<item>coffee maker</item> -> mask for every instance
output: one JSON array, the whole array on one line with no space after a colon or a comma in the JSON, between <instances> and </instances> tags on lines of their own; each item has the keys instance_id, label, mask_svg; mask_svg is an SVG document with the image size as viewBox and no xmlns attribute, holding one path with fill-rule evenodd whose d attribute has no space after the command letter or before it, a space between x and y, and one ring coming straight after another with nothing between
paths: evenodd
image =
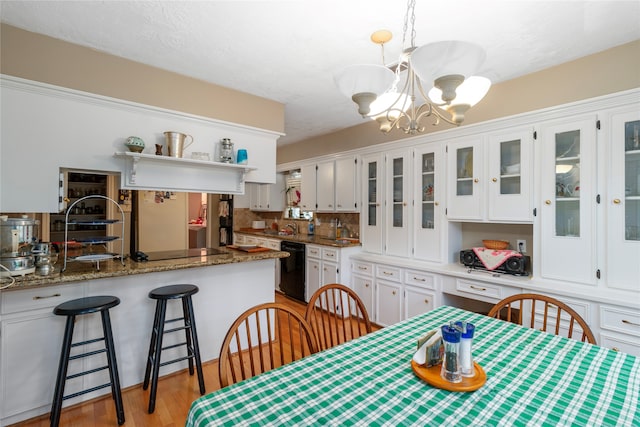
<instances>
[{"instance_id":1,"label":"coffee maker","mask_svg":"<svg viewBox=\"0 0 640 427\"><path fill-rule=\"evenodd\" d=\"M38 233L39 225L39 221L24 215L20 218L10 218L7 216L0 216L0 266L0 277L13 276L21 276L35 272L35 263L34 256L32 252L33 246L39 239Z\"/></svg>"}]
</instances>

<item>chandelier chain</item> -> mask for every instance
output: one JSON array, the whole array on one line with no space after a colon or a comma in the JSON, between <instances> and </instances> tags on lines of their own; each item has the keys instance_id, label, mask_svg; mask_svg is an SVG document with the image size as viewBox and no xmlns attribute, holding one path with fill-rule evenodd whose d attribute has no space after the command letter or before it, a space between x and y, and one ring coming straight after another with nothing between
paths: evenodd
<instances>
[{"instance_id":1,"label":"chandelier chain","mask_svg":"<svg viewBox=\"0 0 640 427\"><path fill-rule=\"evenodd\" d=\"M406 41L407 35L409 28L409 22L411 26L410 36L411 40L410 48L415 47L415 37L416 33L415 28L415 4L416 0L408 0L407 5L407 10L405 16L403 28L403 35L402 46L403 50L406 49Z\"/></svg>"}]
</instances>

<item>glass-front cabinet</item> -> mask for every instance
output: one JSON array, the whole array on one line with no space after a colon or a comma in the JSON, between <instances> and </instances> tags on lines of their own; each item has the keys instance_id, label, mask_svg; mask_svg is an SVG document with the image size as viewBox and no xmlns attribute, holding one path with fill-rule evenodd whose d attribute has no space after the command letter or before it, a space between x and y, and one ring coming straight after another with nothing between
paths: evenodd
<instances>
[{"instance_id":1,"label":"glass-front cabinet","mask_svg":"<svg viewBox=\"0 0 640 427\"><path fill-rule=\"evenodd\" d=\"M442 144L429 144L423 148L416 149L414 157L414 200L415 200L413 217L415 218L414 257L418 259L437 262L441 261L441 251L443 238L441 217L443 208L444 184L441 173L444 169Z\"/></svg>"},{"instance_id":2,"label":"glass-front cabinet","mask_svg":"<svg viewBox=\"0 0 640 427\"><path fill-rule=\"evenodd\" d=\"M410 177L411 157L411 152L406 150L387 153L386 158L387 191L386 196L386 218L385 253L389 255L406 256L410 255L410 243L409 234L410 228L409 219L410 195L411 181Z\"/></svg>"},{"instance_id":3,"label":"glass-front cabinet","mask_svg":"<svg viewBox=\"0 0 640 427\"><path fill-rule=\"evenodd\" d=\"M476 138L449 142L447 149L448 159L447 163L448 169L448 191L447 216L453 220L483 220L485 201L483 193L483 147L481 137Z\"/></svg>"},{"instance_id":4,"label":"glass-front cabinet","mask_svg":"<svg viewBox=\"0 0 640 427\"><path fill-rule=\"evenodd\" d=\"M606 269L607 283L609 287L640 290L640 111L611 113L610 138L605 144L610 152L607 177L609 178L608 196L606 201L607 225L607 264Z\"/></svg>"},{"instance_id":5,"label":"glass-front cabinet","mask_svg":"<svg viewBox=\"0 0 640 427\"><path fill-rule=\"evenodd\" d=\"M488 140L488 154L487 159L489 175L487 185L488 190L487 217L489 221L531 222L533 218L532 197L532 181L533 147L532 143L533 129L518 129L489 135Z\"/></svg>"},{"instance_id":6,"label":"glass-front cabinet","mask_svg":"<svg viewBox=\"0 0 640 427\"><path fill-rule=\"evenodd\" d=\"M596 280L596 229L595 225L596 203L596 116L591 116L568 123L544 125L540 129L541 139L541 200L540 207L542 240L541 261L541 275L546 278L593 284Z\"/></svg>"},{"instance_id":7,"label":"glass-front cabinet","mask_svg":"<svg viewBox=\"0 0 640 427\"><path fill-rule=\"evenodd\" d=\"M382 215L383 181L384 159L381 153L363 156L362 161L362 177L361 181L362 189L363 207L361 221L363 249L369 252L381 254L383 250L383 220Z\"/></svg>"}]
</instances>

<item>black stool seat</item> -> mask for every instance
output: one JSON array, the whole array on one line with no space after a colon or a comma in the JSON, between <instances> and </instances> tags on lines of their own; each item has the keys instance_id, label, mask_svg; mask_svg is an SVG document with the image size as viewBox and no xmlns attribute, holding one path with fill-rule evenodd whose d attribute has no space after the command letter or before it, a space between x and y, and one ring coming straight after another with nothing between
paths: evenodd
<instances>
[{"instance_id":1,"label":"black stool seat","mask_svg":"<svg viewBox=\"0 0 640 427\"><path fill-rule=\"evenodd\" d=\"M178 284L176 285L170 285L154 289L149 293L149 297L153 299L175 299L182 298L193 295L199 291L199 289L197 286L189 284Z\"/></svg>"},{"instance_id":2,"label":"black stool seat","mask_svg":"<svg viewBox=\"0 0 640 427\"><path fill-rule=\"evenodd\" d=\"M114 296L93 296L67 301L57 306L53 309L54 314L67 317L64 336L50 417L52 427L58 426L63 400L71 398L110 386L112 397L115 402L118 424L122 425L125 421L114 343L109 313L110 309L120 304L120 299ZM76 316L89 314L98 312L101 316L103 331L103 337L74 343L72 342ZM66 380L98 372L108 368L110 382L102 385L97 386L64 396L64 391ZM67 376L69 361L85 357L94 356L105 352L108 365ZM95 343L103 340L105 345L103 350L92 350L85 353L70 355L72 347L76 347Z\"/></svg>"},{"instance_id":3,"label":"black stool seat","mask_svg":"<svg viewBox=\"0 0 640 427\"><path fill-rule=\"evenodd\" d=\"M199 388L202 396L205 392L205 387L193 309L192 296L200 290L197 286L190 284L178 284L160 287L149 292L149 297L157 301L143 386L144 391L151 385L148 413L154 413L159 371L161 366L187 360L190 375L194 375L194 361L198 376ZM182 305L183 317L165 320L166 314L167 302L174 299L181 299ZM186 356L167 361L161 362L161 351L186 345L187 351ZM184 330L186 341L162 348L163 335ZM165 324L182 321L184 325L165 330Z\"/></svg>"},{"instance_id":4,"label":"black stool seat","mask_svg":"<svg viewBox=\"0 0 640 427\"><path fill-rule=\"evenodd\" d=\"M92 313L109 309L116 306L120 303L120 299L114 296L94 296L92 297L86 297L65 302L59 305L54 308L54 314L67 316L70 315L80 315Z\"/></svg>"}]
</instances>

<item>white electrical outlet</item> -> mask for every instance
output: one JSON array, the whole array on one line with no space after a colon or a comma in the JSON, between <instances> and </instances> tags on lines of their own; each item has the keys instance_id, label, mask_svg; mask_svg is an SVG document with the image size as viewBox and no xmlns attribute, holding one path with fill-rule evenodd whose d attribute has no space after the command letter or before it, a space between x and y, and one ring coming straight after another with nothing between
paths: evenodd
<instances>
[{"instance_id":1,"label":"white electrical outlet","mask_svg":"<svg viewBox=\"0 0 640 427\"><path fill-rule=\"evenodd\" d=\"M520 251L518 252L526 253L527 251L526 244L526 240L520 239L517 240L517 245L516 250Z\"/></svg>"}]
</instances>

